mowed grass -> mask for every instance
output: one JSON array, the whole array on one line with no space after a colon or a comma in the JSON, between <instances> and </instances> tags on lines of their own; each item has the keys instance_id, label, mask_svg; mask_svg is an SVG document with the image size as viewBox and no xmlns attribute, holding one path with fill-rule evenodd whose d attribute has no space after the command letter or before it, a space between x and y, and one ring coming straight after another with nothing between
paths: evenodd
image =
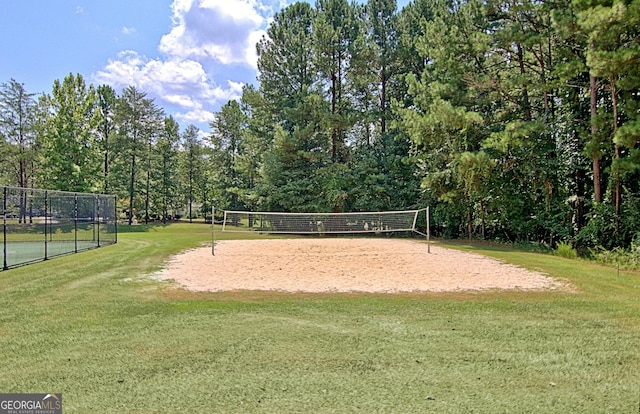
<instances>
[{"instance_id":1,"label":"mowed grass","mask_svg":"<svg viewBox=\"0 0 640 414\"><path fill-rule=\"evenodd\" d=\"M377 295L367 294L312 295L265 292L191 293L150 277L170 255L211 241L209 227L201 224L175 224L164 226L124 228L116 245L0 273L0 393L62 393L64 413L285 412L512 413L635 413L640 408L640 275L586 262L489 246L451 245L493 256L570 281L576 288L571 292L475 292ZM216 237L239 236L230 232Z\"/></svg>"}]
</instances>

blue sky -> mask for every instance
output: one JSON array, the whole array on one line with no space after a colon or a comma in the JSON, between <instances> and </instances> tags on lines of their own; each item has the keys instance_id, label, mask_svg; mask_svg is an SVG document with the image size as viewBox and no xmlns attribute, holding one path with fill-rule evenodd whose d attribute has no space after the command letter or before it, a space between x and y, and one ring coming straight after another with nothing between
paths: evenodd
<instances>
[{"instance_id":1,"label":"blue sky","mask_svg":"<svg viewBox=\"0 0 640 414\"><path fill-rule=\"evenodd\" d=\"M0 28L0 84L13 79L25 85L26 91L34 93L50 93L54 80L62 79L70 73L82 75L87 83L112 85L118 93L126 86L132 85L143 91L184 127L191 123L207 131L214 112L229 100L239 98L243 84L257 82L255 44L265 32L274 13L286 6L288 0L6 0L1 3Z\"/></svg>"}]
</instances>

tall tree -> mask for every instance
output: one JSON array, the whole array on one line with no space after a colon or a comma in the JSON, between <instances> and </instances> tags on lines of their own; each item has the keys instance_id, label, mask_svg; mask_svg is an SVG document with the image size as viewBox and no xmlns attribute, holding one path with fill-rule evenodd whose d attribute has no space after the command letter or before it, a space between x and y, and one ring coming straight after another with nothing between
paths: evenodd
<instances>
[{"instance_id":1,"label":"tall tree","mask_svg":"<svg viewBox=\"0 0 640 414\"><path fill-rule=\"evenodd\" d=\"M626 175L638 169L637 156L637 146L640 139L640 118L638 114L639 100L637 91L640 86L638 63L640 56L638 49L640 29L640 4L634 1L615 0L611 1L595 0L591 1L577 0L572 3L578 12L578 23L588 35L587 65L593 78L598 78L607 83L610 95L610 127L613 145L611 180L611 197L615 210L615 225L618 238L625 238L621 233L620 222L623 199L623 181Z\"/></svg>"},{"instance_id":2,"label":"tall tree","mask_svg":"<svg viewBox=\"0 0 640 414\"><path fill-rule=\"evenodd\" d=\"M31 173L33 169L32 165L35 161L35 153L34 149L36 134L35 128L36 116L36 102L32 93L28 93L23 85L12 78L8 83L1 83L0 88L0 134L3 138L4 145L0 148L3 167L8 175L11 184L26 188L33 184L33 178Z\"/></svg>"},{"instance_id":3,"label":"tall tree","mask_svg":"<svg viewBox=\"0 0 640 414\"><path fill-rule=\"evenodd\" d=\"M296 125L295 120L291 116L310 93L316 79L316 69L313 65L314 50L312 46L312 23L315 13L309 4L305 2L298 2L286 8L275 15L266 35L257 44L260 90L263 95L275 122L282 124L286 130L292 131Z\"/></svg>"},{"instance_id":4,"label":"tall tree","mask_svg":"<svg viewBox=\"0 0 640 414\"><path fill-rule=\"evenodd\" d=\"M377 57L377 50L370 41L371 29L368 23L368 15L364 6L355 8L355 18L363 22L354 43L353 53L350 60L350 69L347 74L347 85L351 99L352 125L348 135L349 143L352 148L361 145L369 146L379 134L379 126L378 73L372 66Z\"/></svg>"},{"instance_id":5,"label":"tall tree","mask_svg":"<svg viewBox=\"0 0 640 414\"><path fill-rule=\"evenodd\" d=\"M396 60L398 44L397 17L396 13L397 5L395 0L369 0L367 7L367 15L369 19L370 34L370 38L375 48L375 59L371 62L375 72L377 73L377 84L375 90L378 91L378 108L380 127L380 133L383 137L387 131L387 125L390 113L389 106L390 99L389 86L396 69L397 64Z\"/></svg>"},{"instance_id":6,"label":"tall tree","mask_svg":"<svg viewBox=\"0 0 640 414\"><path fill-rule=\"evenodd\" d=\"M45 128L42 165L43 174L42 181L48 189L87 192L96 191L99 186L97 178L101 166L94 135L95 126L96 95L92 84L88 88L81 74L69 74L62 82L58 80L54 81L52 93L47 99L50 111Z\"/></svg>"},{"instance_id":7,"label":"tall tree","mask_svg":"<svg viewBox=\"0 0 640 414\"><path fill-rule=\"evenodd\" d=\"M274 131L273 116L267 109L268 105L261 92L251 85L247 85L243 89L240 106L247 120L247 124L244 134L242 152L237 160L238 171L248 180L244 202L250 210L262 209L262 200L258 190L262 177L261 170L265 154L273 143Z\"/></svg>"},{"instance_id":8,"label":"tall tree","mask_svg":"<svg viewBox=\"0 0 640 414\"><path fill-rule=\"evenodd\" d=\"M556 121L557 100L551 98L556 94L549 77L556 62L558 40L551 23L550 8L559 6L553 1L540 2L536 1L491 0L486 7L492 41L492 53L501 64L490 68L487 72L493 85L488 90L503 99L504 104L496 108L496 114L503 123L484 144L485 148L490 148L507 161L498 163L497 174L501 174L500 181L509 180L514 183L513 177L517 177L522 184L518 186L507 186L517 194L528 194L533 203L523 203L519 206L512 205L511 211L521 210L511 220L520 224L518 233L529 233L531 238L543 239L552 244L560 237L566 237L570 229L556 225L553 215L570 214L560 200L567 199L569 194L561 176L567 167L560 150L566 139L559 131L561 124ZM509 203L509 197L503 200Z\"/></svg>"},{"instance_id":9,"label":"tall tree","mask_svg":"<svg viewBox=\"0 0 640 414\"><path fill-rule=\"evenodd\" d=\"M188 207L188 213L189 221L192 222L194 217L193 204L199 200L201 192L199 190L202 186L206 185L205 165L204 163L205 151L199 137L199 129L190 123L182 134L183 152L183 157L181 165L182 174L184 182L183 186L185 190L184 197ZM205 202L206 198L201 201Z\"/></svg>"},{"instance_id":10,"label":"tall tree","mask_svg":"<svg viewBox=\"0 0 640 414\"><path fill-rule=\"evenodd\" d=\"M263 206L278 211L302 210L310 208L318 210L318 201L312 199L318 196L320 185L317 177L319 169L323 167L329 150L326 144L331 141L327 134L327 113L330 113L317 88L319 70L312 26L317 12L307 3L295 3L276 14L266 36L258 43L260 92L272 121L270 131L274 135L268 138L273 144L264 156L263 175L258 192L264 201Z\"/></svg>"},{"instance_id":11,"label":"tall tree","mask_svg":"<svg viewBox=\"0 0 640 414\"><path fill-rule=\"evenodd\" d=\"M218 174L217 184L220 191L225 199L231 199L230 208L236 210L242 207L239 203L249 184L249 178L241 176L238 163L242 152L244 133L248 124L248 119L241 109L238 101L233 100L226 103L216 115L215 119L210 123L211 129L211 140L213 152L213 163Z\"/></svg>"},{"instance_id":12,"label":"tall tree","mask_svg":"<svg viewBox=\"0 0 640 414\"><path fill-rule=\"evenodd\" d=\"M469 201L465 196L464 181L460 176L463 170L456 167L462 154L477 152L488 135L485 125L484 111L493 104L488 92L481 90L486 84L486 60L490 59L488 34L478 22L482 12L477 2L472 1L462 6L453 1L435 2L425 9L431 12L432 19L424 22L424 33L415 40L419 60L426 63L420 76L410 73L406 76L409 98L399 103L396 112L400 119L400 126L411 139L416 161L422 177L422 185L426 192L427 202L433 205L436 216L447 214L447 218L440 216L441 222L447 222L447 226L455 236L462 223L474 220L474 214L469 218Z\"/></svg>"},{"instance_id":13,"label":"tall tree","mask_svg":"<svg viewBox=\"0 0 640 414\"><path fill-rule=\"evenodd\" d=\"M316 14L313 25L315 59L316 65L321 76L319 80L320 84L328 89L330 113L327 122L330 129L331 143L331 158L333 162L343 162L348 154L345 145L347 130L352 126L351 113L351 106L345 88L346 79L355 42L358 35L358 25L354 16L354 8L345 0L316 0Z\"/></svg>"},{"instance_id":14,"label":"tall tree","mask_svg":"<svg viewBox=\"0 0 640 414\"><path fill-rule=\"evenodd\" d=\"M100 145L103 156L103 189L104 193L110 192L109 185L109 170L110 160L112 156L110 153L113 136L116 130L115 109L117 96L115 91L110 85L101 85L96 89L97 99L97 136L96 140Z\"/></svg>"},{"instance_id":15,"label":"tall tree","mask_svg":"<svg viewBox=\"0 0 640 414\"><path fill-rule=\"evenodd\" d=\"M153 181L158 189L153 192L155 205L163 223L166 223L170 215L169 211L173 209L177 206L179 193L178 166L179 148L180 138L179 125L171 116L164 118L163 129L159 136L154 149L157 164L153 170Z\"/></svg>"},{"instance_id":16,"label":"tall tree","mask_svg":"<svg viewBox=\"0 0 640 414\"><path fill-rule=\"evenodd\" d=\"M153 139L159 133L163 114L152 99L147 98L145 93L138 90L132 85L123 90L117 104L118 133L117 131L118 147L121 156L120 165L120 183L129 183L120 190L128 197L127 219L129 224L134 224L135 214L139 207L145 211L145 218L148 213L148 200L149 191L140 193L139 184L147 187L147 179L146 168L148 168L149 146Z\"/></svg>"},{"instance_id":17,"label":"tall tree","mask_svg":"<svg viewBox=\"0 0 640 414\"><path fill-rule=\"evenodd\" d=\"M598 96L603 96L603 86L594 76L590 75L586 63L586 56L588 45L587 34L578 26L576 13L573 7L567 7L565 2L556 2L551 12L551 19L557 43L554 48L554 64L549 73L550 82L555 85L554 100L558 103L554 118L558 139L558 153L563 158L568 169L564 174L570 174L573 178L566 183L573 194L569 199L573 200L575 211L573 221L576 235L580 233L587 222L587 217L593 207L593 203L598 204L602 202L601 180L602 172L601 164L603 157L607 152L606 144L609 139L603 129L598 130Z\"/></svg>"},{"instance_id":18,"label":"tall tree","mask_svg":"<svg viewBox=\"0 0 640 414\"><path fill-rule=\"evenodd\" d=\"M324 211L327 207L320 198L320 192L322 188L322 178L319 172L330 163L330 152L328 148L329 142L320 122L321 115L324 111L322 98L318 95L311 95L302 102L302 105L294 115L295 119L303 121L298 122L292 133L278 125L272 148L265 154L263 168L263 179L261 185L261 192L266 201L265 206L272 211L292 211L296 212L315 211Z\"/></svg>"},{"instance_id":19,"label":"tall tree","mask_svg":"<svg viewBox=\"0 0 640 414\"><path fill-rule=\"evenodd\" d=\"M36 132L37 107L34 95L27 92L23 85L12 79L7 83L0 84L0 158L2 166L0 168L0 177L6 174L8 183L26 188L33 185L36 155ZM20 193L20 207L18 217L19 224L27 221L27 200L26 193Z\"/></svg>"}]
</instances>

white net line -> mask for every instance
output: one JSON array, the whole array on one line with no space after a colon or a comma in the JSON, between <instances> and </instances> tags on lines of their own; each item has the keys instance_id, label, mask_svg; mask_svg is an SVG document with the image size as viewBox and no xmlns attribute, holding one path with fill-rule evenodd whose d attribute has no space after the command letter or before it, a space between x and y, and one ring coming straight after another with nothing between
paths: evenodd
<instances>
[{"instance_id":1,"label":"white net line","mask_svg":"<svg viewBox=\"0 0 640 414\"><path fill-rule=\"evenodd\" d=\"M270 233L309 234L377 233L386 232L412 231L419 233L417 226L418 215L427 209L379 212L333 213L292 213L270 212L225 211L222 226L222 232L241 232L252 231Z\"/></svg>"}]
</instances>

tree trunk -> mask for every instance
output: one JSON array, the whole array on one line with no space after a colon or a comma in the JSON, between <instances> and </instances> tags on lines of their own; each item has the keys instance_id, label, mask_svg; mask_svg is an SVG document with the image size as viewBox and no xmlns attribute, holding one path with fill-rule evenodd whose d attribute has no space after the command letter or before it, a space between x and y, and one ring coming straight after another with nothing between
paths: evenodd
<instances>
[{"instance_id":1,"label":"tree trunk","mask_svg":"<svg viewBox=\"0 0 640 414\"><path fill-rule=\"evenodd\" d=\"M615 145L614 179L614 194L615 216L616 233L619 233L620 225L621 197L620 169L618 161L620 158L620 147L617 142ZM610 77L613 112L613 126L612 137L616 135L618 124L618 111L617 92L616 79L615 75Z\"/></svg>"},{"instance_id":2,"label":"tree trunk","mask_svg":"<svg viewBox=\"0 0 640 414\"><path fill-rule=\"evenodd\" d=\"M599 151L594 150L592 154L592 166L594 193L594 200L597 204L602 202L601 178L600 157ZM592 140L596 140L597 127L595 122L597 114L597 84L595 76L590 74L590 103L591 125Z\"/></svg>"},{"instance_id":3,"label":"tree trunk","mask_svg":"<svg viewBox=\"0 0 640 414\"><path fill-rule=\"evenodd\" d=\"M104 138L105 142L104 147L104 193L108 195L109 188L108 184L109 164L109 151L108 134L107 129L105 126Z\"/></svg>"},{"instance_id":4,"label":"tree trunk","mask_svg":"<svg viewBox=\"0 0 640 414\"><path fill-rule=\"evenodd\" d=\"M524 117L525 121L531 121L532 119L531 107L526 82L523 86L523 94L522 92L523 104L522 102L524 113ZM524 59L522 47L520 44L516 44L519 63L520 72L523 77L526 73L524 63Z\"/></svg>"},{"instance_id":5,"label":"tree trunk","mask_svg":"<svg viewBox=\"0 0 640 414\"><path fill-rule=\"evenodd\" d=\"M472 208L470 200L468 196L466 201L468 205L467 210L467 225L468 237L470 241L472 238L473 229L472 222Z\"/></svg>"},{"instance_id":6,"label":"tree trunk","mask_svg":"<svg viewBox=\"0 0 640 414\"><path fill-rule=\"evenodd\" d=\"M381 135L384 136L386 132L386 114L387 110L386 105L386 99L387 77L386 68L384 64L381 71L381 95L380 99L381 119Z\"/></svg>"},{"instance_id":7,"label":"tree trunk","mask_svg":"<svg viewBox=\"0 0 640 414\"><path fill-rule=\"evenodd\" d=\"M331 111L333 119L332 121L335 122L336 117L337 97L337 76L334 72L332 75L332 86ZM333 125L332 130L332 161L337 163L337 144L338 138L337 133L337 129L335 125Z\"/></svg>"},{"instance_id":8,"label":"tree trunk","mask_svg":"<svg viewBox=\"0 0 640 414\"><path fill-rule=\"evenodd\" d=\"M129 203L128 222L129 226L133 224L133 218L134 200L135 178L136 158L135 153L132 156L130 183L129 194L130 198Z\"/></svg>"},{"instance_id":9,"label":"tree trunk","mask_svg":"<svg viewBox=\"0 0 640 414\"><path fill-rule=\"evenodd\" d=\"M484 201L481 200L480 203L481 214L482 230L481 228L482 234L482 240L486 240L486 214L485 210Z\"/></svg>"},{"instance_id":10,"label":"tree trunk","mask_svg":"<svg viewBox=\"0 0 640 414\"><path fill-rule=\"evenodd\" d=\"M145 208L145 224L149 224L150 196L150 171L147 171L146 184Z\"/></svg>"}]
</instances>

